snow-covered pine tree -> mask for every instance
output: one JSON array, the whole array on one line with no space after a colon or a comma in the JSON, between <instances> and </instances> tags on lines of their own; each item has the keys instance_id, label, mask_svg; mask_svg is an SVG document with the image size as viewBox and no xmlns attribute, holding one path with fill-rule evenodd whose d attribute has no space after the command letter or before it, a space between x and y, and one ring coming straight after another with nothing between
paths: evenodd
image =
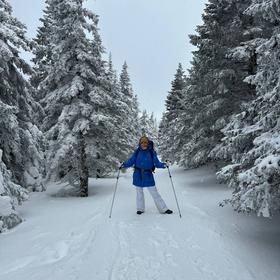
<instances>
[{"instance_id":1,"label":"snow-covered pine tree","mask_svg":"<svg viewBox=\"0 0 280 280\"><path fill-rule=\"evenodd\" d=\"M127 113L130 109L124 101L123 94L120 89L120 85L118 79L117 73L113 66L112 57L111 53L110 53L106 71L107 83L107 88L110 95L112 99L112 105L110 110L110 114L114 115L114 127L115 125L114 134L110 136L111 142L111 155L119 159L120 163L127 159L131 151L126 139L130 137L127 134L127 130L124 124L124 121L127 117Z\"/></svg>"},{"instance_id":2,"label":"snow-covered pine tree","mask_svg":"<svg viewBox=\"0 0 280 280\"><path fill-rule=\"evenodd\" d=\"M148 114L146 110L144 110L141 115L140 118L140 119L141 133L143 135L145 135L149 137L150 135L150 127L149 118Z\"/></svg>"},{"instance_id":3,"label":"snow-covered pine tree","mask_svg":"<svg viewBox=\"0 0 280 280\"><path fill-rule=\"evenodd\" d=\"M183 92L185 85L185 76L182 65L183 64L179 63L174 79L171 83L172 86L170 91L165 102L166 110L160 124L159 135L159 152L164 159L164 160L168 160L173 164L176 160L174 156L176 151L175 139L178 132L177 123L180 112L182 110Z\"/></svg>"},{"instance_id":4,"label":"snow-covered pine tree","mask_svg":"<svg viewBox=\"0 0 280 280\"><path fill-rule=\"evenodd\" d=\"M16 211L16 206L21 203L28 198L28 191L12 181L12 173L6 167L2 160L3 151L0 148L0 233L4 231L5 229L9 229L15 226L22 221L17 212Z\"/></svg>"},{"instance_id":5,"label":"snow-covered pine tree","mask_svg":"<svg viewBox=\"0 0 280 280\"><path fill-rule=\"evenodd\" d=\"M126 112L126 116L123 120L123 127L125 132L124 137L126 137L127 146L129 147L130 153L137 145L139 138L141 134L141 129L139 119L139 106L137 96L133 92L133 91L128 71L128 67L126 62L124 62L120 76L119 83L120 81L120 87L123 99L123 101L127 106L128 111Z\"/></svg>"},{"instance_id":6,"label":"snow-covered pine tree","mask_svg":"<svg viewBox=\"0 0 280 280\"><path fill-rule=\"evenodd\" d=\"M186 85L183 90L182 110L180 112L177 119L176 128L176 133L174 141L174 157L179 165L185 167L193 167L192 162L188 163L188 158L185 157L190 151L194 144L193 142L195 133L193 126L190 125L194 117L195 112L192 106L194 98L192 94L194 92L192 87L187 84L191 82L186 77Z\"/></svg>"},{"instance_id":7,"label":"snow-covered pine tree","mask_svg":"<svg viewBox=\"0 0 280 280\"><path fill-rule=\"evenodd\" d=\"M115 105L106 75L106 65L102 58L104 50L98 31L98 16L83 7L83 0L69 0L65 1L53 0L47 0L51 8L50 35L48 39L50 43L51 61L48 65L46 78L40 82L39 86L45 94L43 101L46 116L43 125L48 144L47 151L48 178L56 179L65 178L72 182L76 180L79 182L81 196L87 196L87 188L88 176L103 176L116 168L119 164L119 160L111 154L112 144L116 124L115 113L110 111Z\"/></svg>"},{"instance_id":8,"label":"snow-covered pine tree","mask_svg":"<svg viewBox=\"0 0 280 280\"><path fill-rule=\"evenodd\" d=\"M26 188L33 190L43 190L42 174L44 170L44 159L41 147L43 136L34 122L34 111L41 110L40 106L32 97L33 89L23 76L22 73L28 75L32 73L30 66L19 56L19 51L22 47L25 51L30 51L30 43L25 36L26 27L12 16L12 6L5 0L1 0L0 3L0 147L3 152L2 160L12 173L12 180L16 183Z\"/></svg>"},{"instance_id":9,"label":"snow-covered pine tree","mask_svg":"<svg viewBox=\"0 0 280 280\"><path fill-rule=\"evenodd\" d=\"M266 39L270 37L273 26L262 21L258 15L254 17L249 14L244 14L245 10L243 4L240 7L240 12L238 18L242 19L243 24L241 25L244 31L241 38L243 38L239 46L229 49L227 56L234 66L235 72L243 78L243 84L246 83L244 78L249 75L253 75L256 73L257 65L257 54L256 50ZM218 145L211 151L210 156L212 159L226 161L230 162L235 156L233 155L240 153L239 149L243 150L246 145L232 145L232 141L226 141L228 133L226 129L222 129L222 133L226 135ZM252 83L247 83L248 85L247 90L249 90L249 96L246 92L247 98L242 97L242 101L237 112L234 112L233 116L229 118L228 123L226 127L230 127L234 124L230 124L232 119L233 123L235 122L236 113L243 111L247 103L250 102L256 98L255 90L256 86ZM234 90L239 89L238 85L236 86L233 79L230 89ZM241 88L244 93L247 88ZM237 149L236 153L233 149L233 146Z\"/></svg>"},{"instance_id":10,"label":"snow-covered pine tree","mask_svg":"<svg viewBox=\"0 0 280 280\"><path fill-rule=\"evenodd\" d=\"M33 59L32 59L34 71L30 81L33 87L36 88L35 100L41 101L44 97L44 93L40 87L39 89L39 84L46 78L48 71L48 67L51 63L52 59L51 52L51 40L50 42L51 37L52 15L52 9L54 6L51 1L46 0L45 3L44 15L40 20L42 24L38 29L36 38L33 39L32 44L32 51L34 55Z\"/></svg>"},{"instance_id":11,"label":"snow-covered pine tree","mask_svg":"<svg viewBox=\"0 0 280 280\"><path fill-rule=\"evenodd\" d=\"M189 73L186 89L187 93L183 95L187 100L184 104L190 103L188 114L184 112L186 121L182 115L182 122L190 127L186 130L181 126L181 130L185 136L186 131L192 135L186 139L185 144L176 145L184 148L179 160L186 167L196 167L205 163L210 160L216 160L216 150L212 151L220 142L223 136L221 130L227 123L230 116L234 113L240 111L240 106L243 102L251 99L254 95L254 87L242 81L249 73L253 73L255 69L255 53L253 47L249 48L247 57L242 60L237 61L236 57L232 55L233 50L241 44L239 43L255 38L252 31L253 23L251 17L242 13L250 4L249 0L243 1L239 0L235 1L221 0L223 1L210 0L205 9L203 16L203 24L197 27L198 35L190 35L191 43L199 49L193 52L194 56L192 64L192 68ZM178 135L178 140L183 139L184 136ZM248 32L249 28L252 33Z\"/></svg>"},{"instance_id":12,"label":"snow-covered pine tree","mask_svg":"<svg viewBox=\"0 0 280 280\"><path fill-rule=\"evenodd\" d=\"M247 103L244 107L242 112L232 117L232 120L224 130L225 136L224 140L227 153L231 155L232 159L232 164L225 167L218 173L218 178L224 181L228 181L230 186L234 188L233 194L231 198L224 201L233 205L235 210L243 212L254 212L259 216L270 217L280 210L280 191L279 187L280 177L280 101L279 97L280 87L280 7L279 1L269 0L270 1L257 0L253 0L251 6L244 12L258 19L263 18L261 33L259 34L265 36L270 35L268 39L260 37L258 41L257 56L257 73L246 78L247 83L256 86L256 99Z\"/></svg>"},{"instance_id":13,"label":"snow-covered pine tree","mask_svg":"<svg viewBox=\"0 0 280 280\"><path fill-rule=\"evenodd\" d=\"M158 125L156 117L155 117L153 112L152 112L149 119L150 133L150 137L154 142L155 147L158 147L158 140L159 142L158 133Z\"/></svg>"},{"instance_id":14,"label":"snow-covered pine tree","mask_svg":"<svg viewBox=\"0 0 280 280\"><path fill-rule=\"evenodd\" d=\"M156 118L155 118L153 113L152 113L149 115L146 110L143 110L142 115L141 113L140 119L141 135L145 135L154 142L154 147L157 147L158 145L158 130Z\"/></svg>"},{"instance_id":15,"label":"snow-covered pine tree","mask_svg":"<svg viewBox=\"0 0 280 280\"><path fill-rule=\"evenodd\" d=\"M135 123L135 130L134 132L136 136L135 137L135 138L137 141L138 144L138 141L141 136L141 131L139 117L140 113L138 97L137 94L133 94L132 103L132 113L133 119Z\"/></svg>"},{"instance_id":16,"label":"snow-covered pine tree","mask_svg":"<svg viewBox=\"0 0 280 280\"><path fill-rule=\"evenodd\" d=\"M166 113L166 111L164 112L163 113L159 123L158 134L158 143L159 147L158 148L158 153L162 156L160 157L164 159L162 160L167 160L166 155L164 158L162 155L162 150L164 153L167 147L167 144L169 140L168 141L168 136L163 132L166 132L167 128Z\"/></svg>"}]
</instances>

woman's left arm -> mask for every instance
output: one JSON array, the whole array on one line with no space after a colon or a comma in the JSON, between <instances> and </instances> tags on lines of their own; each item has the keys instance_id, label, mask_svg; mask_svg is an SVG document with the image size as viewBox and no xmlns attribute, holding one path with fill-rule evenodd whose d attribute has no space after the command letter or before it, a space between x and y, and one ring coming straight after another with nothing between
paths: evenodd
<instances>
[{"instance_id":1,"label":"woman's left arm","mask_svg":"<svg viewBox=\"0 0 280 280\"><path fill-rule=\"evenodd\" d=\"M156 168L166 168L166 164L162 162L160 162L157 156L157 155L156 151L153 151L153 158L154 164Z\"/></svg>"}]
</instances>

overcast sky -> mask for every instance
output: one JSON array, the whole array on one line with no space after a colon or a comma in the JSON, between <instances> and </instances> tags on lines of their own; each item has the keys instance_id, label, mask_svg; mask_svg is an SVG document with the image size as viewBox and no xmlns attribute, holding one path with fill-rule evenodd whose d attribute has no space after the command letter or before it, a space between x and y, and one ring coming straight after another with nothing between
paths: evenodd
<instances>
[{"instance_id":1,"label":"overcast sky","mask_svg":"<svg viewBox=\"0 0 280 280\"><path fill-rule=\"evenodd\" d=\"M100 16L99 26L102 39L107 52L111 51L115 67L120 74L122 64L126 59L128 66L131 79L134 88L134 92L138 95L141 110L146 109L149 113L154 112L156 116L159 120L165 108L164 103L179 62L182 63L185 69L189 68L192 57L191 51L195 49L189 43L188 34L194 34L196 25L201 24L201 15L205 6L206 0L88 0L85 5ZM30 38L35 36L37 26L40 24L39 19L42 15L42 10L44 7L44 0L7 0L12 4L14 13L28 28L28 35Z\"/></svg>"}]
</instances>

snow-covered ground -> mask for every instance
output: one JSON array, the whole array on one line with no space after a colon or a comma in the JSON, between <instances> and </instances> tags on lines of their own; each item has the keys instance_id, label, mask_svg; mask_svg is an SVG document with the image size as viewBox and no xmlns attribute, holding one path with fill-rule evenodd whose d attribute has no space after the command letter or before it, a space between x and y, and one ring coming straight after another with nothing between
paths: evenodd
<instances>
[{"instance_id":1,"label":"snow-covered ground","mask_svg":"<svg viewBox=\"0 0 280 280\"><path fill-rule=\"evenodd\" d=\"M120 177L111 219L108 218L116 178L90 179L90 194L89 198L59 197L53 195L64 185L49 185L46 193L33 193L30 199L19 210L24 219L23 223L8 232L0 235L0 280L41 280L72 279L91 280L120 279L131 280L135 279L148 280L155 279L202 280L215 279L236 280L278 280L280 273L280 216L271 220L235 213L230 206L222 208L217 204L231 193L225 186L216 183L214 171L209 167L186 171L177 167L170 167L182 215L180 220L167 170L156 170L155 180L160 193L170 209L174 210L174 214L170 215L159 214L147 190L145 190L146 212L140 216L136 215L135 202L135 191L131 183L131 169Z\"/></svg>"}]
</instances>

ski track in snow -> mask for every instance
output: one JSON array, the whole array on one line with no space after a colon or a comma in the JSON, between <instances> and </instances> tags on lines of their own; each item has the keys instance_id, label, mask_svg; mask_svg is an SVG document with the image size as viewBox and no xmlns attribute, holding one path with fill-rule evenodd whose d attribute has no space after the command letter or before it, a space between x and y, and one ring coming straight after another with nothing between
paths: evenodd
<instances>
[{"instance_id":1,"label":"ski track in snow","mask_svg":"<svg viewBox=\"0 0 280 280\"><path fill-rule=\"evenodd\" d=\"M116 195L112 218L108 219L108 212L111 202L115 179L99 179L90 181L90 190L94 190L94 194L87 199L69 198L50 199L50 194L56 190L53 184L46 193L36 194L22 207L23 213L27 213L26 221L14 229L0 236L0 268L0 279L7 280L62 280L66 279L75 280L136 280L140 279L155 280L255 280L276 280L280 269L269 275L268 265L261 266L260 261L253 265L245 262L246 258L255 257L245 248L240 248L241 254L235 247L234 234L241 236L242 231L237 222L228 221L229 227L225 230L217 218L207 207L203 208L199 206L200 198L195 198L196 190L190 188L187 179L182 170L177 168L174 172L178 179L174 181L182 214L182 220L178 216L176 206L166 173L162 170L157 171L156 178L160 193L169 206L174 211L174 215L165 215L159 214L148 192L145 190L146 212L139 217L135 212L135 193L131 183L131 173L122 174ZM198 177L197 182L207 184L207 180ZM248 254L244 259L242 252ZM19 241L24 240L24 247ZM190 177L193 182L196 177ZM213 209L218 206L213 204ZM36 210L36 215L31 214Z\"/></svg>"},{"instance_id":2,"label":"ski track in snow","mask_svg":"<svg viewBox=\"0 0 280 280\"><path fill-rule=\"evenodd\" d=\"M112 266L111 270L109 274L108 280L137 279L160 279L160 275L159 272L162 267L167 266L177 266L177 264L170 253L160 248L164 242L174 248L178 249L178 244L169 233L164 230L158 225L147 228L153 233L152 237L148 237L146 241L145 240L145 236L141 241L145 242L143 245L151 246L150 251L157 253L153 255L142 256L137 253L138 249L134 243L133 237L135 230L141 230L141 223L137 222L129 224L122 222L117 222L117 232L119 248L117 255L115 257L116 262Z\"/></svg>"}]
</instances>

